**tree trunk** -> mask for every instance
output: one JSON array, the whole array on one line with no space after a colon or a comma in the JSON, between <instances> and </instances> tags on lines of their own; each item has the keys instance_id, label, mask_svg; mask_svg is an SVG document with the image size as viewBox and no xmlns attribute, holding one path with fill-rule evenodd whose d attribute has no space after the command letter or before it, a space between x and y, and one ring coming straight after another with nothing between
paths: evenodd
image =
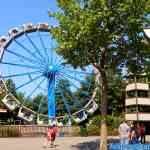
<instances>
[{"instance_id":1,"label":"tree trunk","mask_svg":"<svg viewBox=\"0 0 150 150\"><path fill-rule=\"evenodd\" d=\"M101 90L100 88L101 92L101 130L100 134L101 138L100 143L100 150L107 150L107 80L106 73L103 71L100 72L101 83L100 81L101 85Z\"/></svg>"},{"instance_id":2,"label":"tree trunk","mask_svg":"<svg viewBox=\"0 0 150 150\"><path fill-rule=\"evenodd\" d=\"M106 70L105 66L107 59L107 54L106 56L107 52L106 54L107 49L105 48L104 47L101 51L101 56L99 60L100 63L98 64L93 64L95 68L96 68L98 72L98 76L99 76L98 78L100 94L101 98L100 96L101 115L100 113L101 119L101 123L100 127L101 125L100 134L100 148L98 149L103 150L107 150L107 103L108 99L107 92L108 85L107 80Z\"/></svg>"}]
</instances>

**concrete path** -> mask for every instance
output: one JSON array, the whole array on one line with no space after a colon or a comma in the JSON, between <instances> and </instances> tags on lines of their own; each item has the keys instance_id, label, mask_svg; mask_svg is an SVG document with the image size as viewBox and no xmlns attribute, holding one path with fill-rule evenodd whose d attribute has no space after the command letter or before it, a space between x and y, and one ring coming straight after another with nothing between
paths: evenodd
<instances>
[{"instance_id":1,"label":"concrete path","mask_svg":"<svg viewBox=\"0 0 150 150\"><path fill-rule=\"evenodd\" d=\"M44 142L45 142L45 138L43 137L39 138L35 137L36 138L0 138L0 150L45 150L65 150L95 150L99 148L98 143L99 137L57 137L56 142L55 141L56 147L54 148L43 148Z\"/></svg>"},{"instance_id":2,"label":"concrete path","mask_svg":"<svg viewBox=\"0 0 150 150\"><path fill-rule=\"evenodd\" d=\"M93 136L91 137L57 137L55 142L56 146L55 148L43 148L43 146L46 140L45 137L41 137L23 138L0 138L0 150L99 150L99 137ZM109 142L118 142L119 138L120 137L109 137ZM150 141L150 136L147 136L146 139L148 141Z\"/></svg>"}]
</instances>

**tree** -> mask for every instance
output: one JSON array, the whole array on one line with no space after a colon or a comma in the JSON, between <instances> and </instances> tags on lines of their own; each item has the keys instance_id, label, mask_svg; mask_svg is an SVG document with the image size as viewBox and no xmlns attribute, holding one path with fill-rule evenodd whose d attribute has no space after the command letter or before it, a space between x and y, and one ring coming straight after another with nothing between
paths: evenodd
<instances>
[{"instance_id":1,"label":"tree","mask_svg":"<svg viewBox=\"0 0 150 150\"><path fill-rule=\"evenodd\" d=\"M7 88L9 92L13 94L15 97L16 95L16 86L12 79L8 79L8 81L7 79L5 83Z\"/></svg>"},{"instance_id":2,"label":"tree","mask_svg":"<svg viewBox=\"0 0 150 150\"><path fill-rule=\"evenodd\" d=\"M150 10L150 0L88 0L85 7L75 0L57 0L57 3L60 9L54 13L49 12L49 16L53 17L59 21L59 25L51 28L50 31L55 39L56 39L59 45L56 51L61 54L67 62L75 67L79 66L79 67L83 68L91 63L96 68L99 74L99 78L101 98L101 119L102 117L101 126L101 139L100 150L107 150L107 106L108 96L107 92L108 88L108 70L112 70L113 72L122 73L122 68L126 67L128 72L130 71L135 73L148 71L148 66L150 63L150 59L149 44L146 43L143 34L143 28L149 18L147 15Z\"/></svg>"},{"instance_id":3,"label":"tree","mask_svg":"<svg viewBox=\"0 0 150 150\"><path fill-rule=\"evenodd\" d=\"M66 111L68 111L65 105L64 101L66 101L67 105L68 103L69 110L70 112L70 114L72 110L71 107L73 106L73 102L70 94L71 93L70 86L70 82L66 79L61 79L58 83L56 93L56 100L57 110L57 114L58 116L62 116L68 114L69 112ZM64 99L61 94L64 94L62 95L66 98ZM57 91L58 89L58 93Z\"/></svg>"},{"instance_id":4,"label":"tree","mask_svg":"<svg viewBox=\"0 0 150 150\"><path fill-rule=\"evenodd\" d=\"M125 109L125 103L124 105L125 97L125 89L126 83L122 76L115 75L115 77L111 75L111 73L107 76L108 84L108 88L107 92L108 96L108 114L114 116L114 115L118 116L124 113Z\"/></svg>"},{"instance_id":5,"label":"tree","mask_svg":"<svg viewBox=\"0 0 150 150\"><path fill-rule=\"evenodd\" d=\"M79 100L81 105L79 106L81 107L87 104L88 101L90 100L94 90L95 86L95 77L90 75L91 76L85 76L85 81L83 82L81 82L81 86L80 87L77 91L74 92L74 95L77 96L78 100ZM98 93L95 98L96 101L97 99Z\"/></svg>"},{"instance_id":6,"label":"tree","mask_svg":"<svg viewBox=\"0 0 150 150\"><path fill-rule=\"evenodd\" d=\"M47 103L47 96L46 96L41 93L39 94L32 99L32 104L33 102L32 106L33 104L33 109L35 112L44 113L44 114L48 112Z\"/></svg>"}]
</instances>

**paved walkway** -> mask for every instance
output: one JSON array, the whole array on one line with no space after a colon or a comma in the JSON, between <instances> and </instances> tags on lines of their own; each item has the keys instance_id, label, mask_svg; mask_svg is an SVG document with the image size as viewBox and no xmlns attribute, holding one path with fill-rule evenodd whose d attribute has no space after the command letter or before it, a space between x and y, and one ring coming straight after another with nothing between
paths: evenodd
<instances>
[{"instance_id":1,"label":"paved walkway","mask_svg":"<svg viewBox=\"0 0 150 150\"><path fill-rule=\"evenodd\" d=\"M46 149L51 150L49 149L58 150L95 150L99 148L98 143L99 137L57 137L56 142L56 147L54 148L43 148L44 142L45 142L45 138L41 137L40 138L34 137L36 138L0 138L0 149L3 150L42 150ZM94 144L91 144L92 143Z\"/></svg>"},{"instance_id":2,"label":"paved walkway","mask_svg":"<svg viewBox=\"0 0 150 150\"><path fill-rule=\"evenodd\" d=\"M44 142L45 144L45 139L44 137L20 138L0 138L0 150L99 150L99 137L93 136L91 137L57 137L56 140L56 147L54 148L43 148ZM119 137L109 137L109 141L118 142ZM146 139L148 141L150 141L150 136L147 136Z\"/></svg>"}]
</instances>

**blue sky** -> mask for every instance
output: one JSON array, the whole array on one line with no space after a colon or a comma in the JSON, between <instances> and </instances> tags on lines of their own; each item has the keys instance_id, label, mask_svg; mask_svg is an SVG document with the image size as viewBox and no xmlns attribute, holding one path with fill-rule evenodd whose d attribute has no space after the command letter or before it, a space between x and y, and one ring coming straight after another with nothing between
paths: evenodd
<instances>
[{"instance_id":1,"label":"blue sky","mask_svg":"<svg viewBox=\"0 0 150 150\"><path fill-rule=\"evenodd\" d=\"M48 10L55 11L57 10L57 8L55 0L1 0L0 9L0 36L7 34L8 30L12 28L13 27L20 26L25 23L31 22L34 24L41 22L47 22L53 24L55 24L56 23L49 19L47 12Z\"/></svg>"},{"instance_id":2,"label":"blue sky","mask_svg":"<svg viewBox=\"0 0 150 150\"><path fill-rule=\"evenodd\" d=\"M57 8L56 4L56 0L2 0L0 6L0 36L5 35L7 35L9 29L13 28L14 27L18 27L26 23L31 22L34 24L36 24L40 22L47 22L50 24L57 24L57 22L53 20L48 17L48 10L50 10L53 12L59 9ZM2 70L3 75L13 75L21 72L21 73L25 72L25 69L18 68L13 66L5 65L1 66L0 71ZM19 63L23 64L23 61L17 57L11 54L8 54L8 52L5 52L3 58L3 62ZM23 50L22 48L15 44L15 41L8 49L14 52L17 52L17 54L25 55L26 57L30 57ZM21 39L20 37L20 42L22 39L22 44L26 45L30 50L35 52L31 44L24 41L24 37L23 35ZM15 79L16 87L21 84L17 84L19 83L23 83L28 81L24 78L16 79L16 80ZM38 41L35 37L36 43L38 47L40 43L39 38L36 36L38 39ZM44 42L48 44L49 44L48 40L50 39L48 38L44 38ZM76 84L79 85L78 81ZM25 88L24 90L29 90ZM79 77L82 78L84 77ZM31 87L32 89L32 84Z\"/></svg>"},{"instance_id":3,"label":"blue sky","mask_svg":"<svg viewBox=\"0 0 150 150\"><path fill-rule=\"evenodd\" d=\"M7 35L9 29L13 28L14 27L18 27L26 23L33 22L31 23L36 24L42 22L47 22L50 24L56 24L56 21L53 20L48 17L48 10L55 11L58 9L56 5L56 1L54 0L2 0L0 6L0 36L3 36ZM4 69L6 70L10 70L10 67L8 66ZM10 59L8 59L7 62L12 60ZM10 73L10 71L7 71L7 73ZM2 69L3 71L1 72L5 71ZM14 59L16 58L11 58ZM14 71L13 73L15 74ZM8 57L8 55L6 56ZM1 71L1 67L0 70Z\"/></svg>"}]
</instances>

